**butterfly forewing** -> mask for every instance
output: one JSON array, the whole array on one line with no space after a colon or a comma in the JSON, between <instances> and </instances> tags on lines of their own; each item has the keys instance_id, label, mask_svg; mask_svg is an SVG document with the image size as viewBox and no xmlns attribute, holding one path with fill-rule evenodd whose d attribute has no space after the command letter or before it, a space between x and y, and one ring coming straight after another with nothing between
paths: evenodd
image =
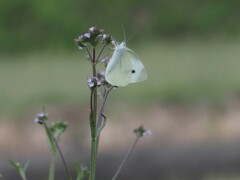
<instances>
[{"instance_id":1,"label":"butterfly forewing","mask_svg":"<svg viewBox=\"0 0 240 180\"><path fill-rule=\"evenodd\" d=\"M142 63L137 56L131 49L127 48L125 42L123 42L120 44L115 46L115 50L111 59L110 60L106 70L106 81L115 86L125 86L130 83L133 83L142 81L146 79L147 79L147 73Z\"/></svg>"},{"instance_id":2,"label":"butterfly forewing","mask_svg":"<svg viewBox=\"0 0 240 180\"><path fill-rule=\"evenodd\" d=\"M106 70L106 80L111 84L115 86L125 86L130 83L131 77L131 70L132 70L130 61L126 61L126 58L128 58L128 56L126 53L126 49L124 48L120 49L115 49L115 50L111 59L110 60Z\"/></svg>"}]
</instances>

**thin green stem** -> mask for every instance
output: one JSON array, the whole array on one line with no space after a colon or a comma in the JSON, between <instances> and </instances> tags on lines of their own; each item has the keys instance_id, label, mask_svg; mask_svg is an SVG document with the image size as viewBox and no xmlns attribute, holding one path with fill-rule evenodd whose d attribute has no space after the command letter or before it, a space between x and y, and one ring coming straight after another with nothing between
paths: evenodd
<instances>
[{"instance_id":1,"label":"thin green stem","mask_svg":"<svg viewBox=\"0 0 240 180\"><path fill-rule=\"evenodd\" d=\"M51 160L50 164L49 175L48 180L54 180L55 174L55 159L56 155L53 151L51 154Z\"/></svg>"},{"instance_id":2,"label":"thin green stem","mask_svg":"<svg viewBox=\"0 0 240 180\"><path fill-rule=\"evenodd\" d=\"M26 175L25 174L21 176L23 180L27 180ZM0 177L0 179L1 179L1 178Z\"/></svg>"},{"instance_id":3,"label":"thin green stem","mask_svg":"<svg viewBox=\"0 0 240 180\"><path fill-rule=\"evenodd\" d=\"M96 162L96 127L97 109L97 83L95 79L94 85L95 83L95 87L92 91L94 92L91 95L91 101L92 105L91 110L91 117L90 121L91 131L91 139L92 137L91 144L91 155L90 170L90 174L89 179L91 180L95 180L95 176ZM95 77L97 76L96 65L96 55L95 48L93 48L92 59L92 69L93 77Z\"/></svg>"},{"instance_id":4,"label":"thin green stem","mask_svg":"<svg viewBox=\"0 0 240 180\"><path fill-rule=\"evenodd\" d=\"M97 98L97 94L94 92L97 92L96 89L94 89L92 95L91 93L92 97L92 102L93 100L92 105L93 106L92 108L90 124L91 128L91 139L92 137L91 144L91 155L90 170L90 174L89 179L91 180L95 180L95 176L96 162L96 109L97 111L95 104L96 106L97 101L95 99Z\"/></svg>"},{"instance_id":5,"label":"thin green stem","mask_svg":"<svg viewBox=\"0 0 240 180\"><path fill-rule=\"evenodd\" d=\"M71 180L72 179L69 172L66 162L60 147L57 141L54 137L46 123L43 123L45 128L47 132L50 136L50 137L55 144L57 148L57 149L59 152L61 159L63 163L66 174L67 174L68 180ZM53 151L52 153L54 153Z\"/></svg>"},{"instance_id":6,"label":"thin green stem","mask_svg":"<svg viewBox=\"0 0 240 180\"><path fill-rule=\"evenodd\" d=\"M102 102L98 116L98 122L101 117L102 116L106 101L108 97L109 93L113 88L113 86L112 86L108 89L107 90L103 99L103 102Z\"/></svg>"},{"instance_id":7,"label":"thin green stem","mask_svg":"<svg viewBox=\"0 0 240 180\"><path fill-rule=\"evenodd\" d=\"M113 177L112 180L116 180L117 177L122 169L126 163L129 157L133 151L140 137L137 137L135 140L127 153L121 163Z\"/></svg>"},{"instance_id":8,"label":"thin green stem","mask_svg":"<svg viewBox=\"0 0 240 180\"><path fill-rule=\"evenodd\" d=\"M92 138L91 145L91 159L90 174L90 180L95 180L96 166L96 154L97 156L96 149L96 138Z\"/></svg>"},{"instance_id":9,"label":"thin green stem","mask_svg":"<svg viewBox=\"0 0 240 180\"><path fill-rule=\"evenodd\" d=\"M103 99L100 109L98 116L97 123L97 129L100 125L101 123L100 120L102 115L103 117L103 113L107 98L108 98L109 93L113 88L113 86L112 86L108 89L107 90ZM97 137L96 154L98 151L98 147L100 136L100 132L99 135Z\"/></svg>"},{"instance_id":10,"label":"thin green stem","mask_svg":"<svg viewBox=\"0 0 240 180\"><path fill-rule=\"evenodd\" d=\"M86 49L91 63L92 61L93 63L93 57L92 57L89 49L86 45Z\"/></svg>"},{"instance_id":11,"label":"thin green stem","mask_svg":"<svg viewBox=\"0 0 240 180\"><path fill-rule=\"evenodd\" d=\"M23 180L27 180L27 179L26 175L24 171L21 171L19 172L22 179ZM1 180L1 174L0 176L0 180Z\"/></svg>"},{"instance_id":12,"label":"thin green stem","mask_svg":"<svg viewBox=\"0 0 240 180\"><path fill-rule=\"evenodd\" d=\"M99 52L97 59L96 57L96 62L99 62L99 59L102 53L106 46L106 44L104 44L100 51L100 54Z\"/></svg>"},{"instance_id":13,"label":"thin green stem","mask_svg":"<svg viewBox=\"0 0 240 180\"><path fill-rule=\"evenodd\" d=\"M95 48L93 48L92 62L92 69L93 77L96 77L97 74L96 71L97 73L96 68L96 55ZM96 82L96 84L97 84L97 83Z\"/></svg>"}]
</instances>

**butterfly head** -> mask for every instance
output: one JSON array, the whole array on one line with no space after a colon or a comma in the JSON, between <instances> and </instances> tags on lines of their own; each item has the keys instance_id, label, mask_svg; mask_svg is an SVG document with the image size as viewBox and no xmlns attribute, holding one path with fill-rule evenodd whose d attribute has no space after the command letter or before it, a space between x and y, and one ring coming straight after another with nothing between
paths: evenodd
<instances>
[{"instance_id":1,"label":"butterfly head","mask_svg":"<svg viewBox=\"0 0 240 180\"><path fill-rule=\"evenodd\" d=\"M115 44L115 49L119 51L124 50L126 47L126 42L124 41L120 43L115 43L114 46Z\"/></svg>"}]
</instances>

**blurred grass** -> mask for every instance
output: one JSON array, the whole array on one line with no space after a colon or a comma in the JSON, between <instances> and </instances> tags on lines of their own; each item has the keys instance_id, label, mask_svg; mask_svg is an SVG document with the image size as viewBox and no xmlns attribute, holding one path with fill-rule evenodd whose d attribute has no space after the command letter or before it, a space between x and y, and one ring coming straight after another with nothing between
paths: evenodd
<instances>
[{"instance_id":1,"label":"blurred grass","mask_svg":"<svg viewBox=\"0 0 240 180\"><path fill-rule=\"evenodd\" d=\"M240 50L240 40L227 40L217 39L215 40L203 41L195 40L150 42L140 43L136 46L129 44L129 48L132 48L140 56L148 71L148 80L142 83L138 83L124 88L120 88L112 93L110 101L115 102L121 101L146 105L150 103L174 103L178 102L187 103L196 103L206 101L213 103L219 103L229 96L240 93L240 85L239 81L240 77ZM40 108L42 105L59 104L87 103L89 91L85 81L91 66L84 59L85 52L80 52L76 49L73 53L56 52L34 53L18 56L0 56L0 80L1 84L0 103L0 114L15 114L33 107Z\"/></svg>"}]
</instances>

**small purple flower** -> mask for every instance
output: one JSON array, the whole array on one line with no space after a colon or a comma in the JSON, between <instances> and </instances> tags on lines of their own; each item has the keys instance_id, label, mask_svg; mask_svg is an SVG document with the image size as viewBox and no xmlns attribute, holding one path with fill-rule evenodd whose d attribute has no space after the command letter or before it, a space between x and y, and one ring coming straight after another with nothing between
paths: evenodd
<instances>
[{"instance_id":1,"label":"small purple flower","mask_svg":"<svg viewBox=\"0 0 240 180\"><path fill-rule=\"evenodd\" d=\"M35 123L44 124L42 123L48 119L48 115L44 113L40 113L38 114L37 115L37 116L34 120Z\"/></svg>"},{"instance_id":2,"label":"small purple flower","mask_svg":"<svg viewBox=\"0 0 240 180\"><path fill-rule=\"evenodd\" d=\"M88 78L87 81L88 84L90 88L94 87L94 81L93 83L92 78Z\"/></svg>"},{"instance_id":3,"label":"small purple flower","mask_svg":"<svg viewBox=\"0 0 240 180\"><path fill-rule=\"evenodd\" d=\"M86 38L90 38L91 36L91 34L89 33L85 33L84 36Z\"/></svg>"},{"instance_id":4,"label":"small purple flower","mask_svg":"<svg viewBox=\"0 0 240 180\"><path fill-rule=\"evenodd\" d=\"M149 129L145 130L145 132L143 134L143 136L151 136L152 135L152 131Z\"/></svg>"},{"instance_id":5,"label":"small purple flower","mask_svg":"<svg viewBox=\"0 0 240 180\"><path fill-rule=\"evenodd\" d=\"M105 63L105 66L107 66L107 64L108 64L110 60L109 57L104 57L101 61Z\"/></svg>"},{"instance_id":6,"label":"small purple flower","mask_svg":"<svg viewBox=\"0 0 240 180\"><path fill-rule=\"evenodd\" d=\"M139 137L148 136L152 135L152 131L149 129L143 129L145 128L141 125L139 128L135 129L134 130L135 135L139 138Z\"/></svg>"},{"instance_id":7,"label":"small purple flower","mask_svg":"<svg viewBox=\"0 0 240 180\"><path fill-rule=\"evenodd\" d=\"M96 81L96 85L99 86L100 86L102 82L99 78L95 77L90 77L92 78L88 78L87 81L88 84L90 88L94 88L95 87L95 83Z\"/></svg>"},{"instance_id":8,"label":"small purple flower","mask_svg":"<svg viewBox=\"0 0 240 180\"><path fill-rule=\"evenodd\" d=\"M98 77L101 77L98 79L105 79L105 71L101 71L99 72L98 73Z\"/></svg>"},{"instance_id":9,"label":"small purple flower","mask_svg":"<svg viewBox=\"0 0 240 180\"><path fill-rule=\"evenodd\" d=\"M96 78L95 78L97 81L97 86L100 86L102 82L100 79Z\"/></svg>"},{"instance_id":10,"label":"small purple flower","mask_svg":"<svg viewBox=\"0 0 240 180\"><path fill-rule=\"evenodd\" d=\"M39 123L39 119L37 118L35 118L34 121L34 123Z\"/></svg>"}]
</instances>

